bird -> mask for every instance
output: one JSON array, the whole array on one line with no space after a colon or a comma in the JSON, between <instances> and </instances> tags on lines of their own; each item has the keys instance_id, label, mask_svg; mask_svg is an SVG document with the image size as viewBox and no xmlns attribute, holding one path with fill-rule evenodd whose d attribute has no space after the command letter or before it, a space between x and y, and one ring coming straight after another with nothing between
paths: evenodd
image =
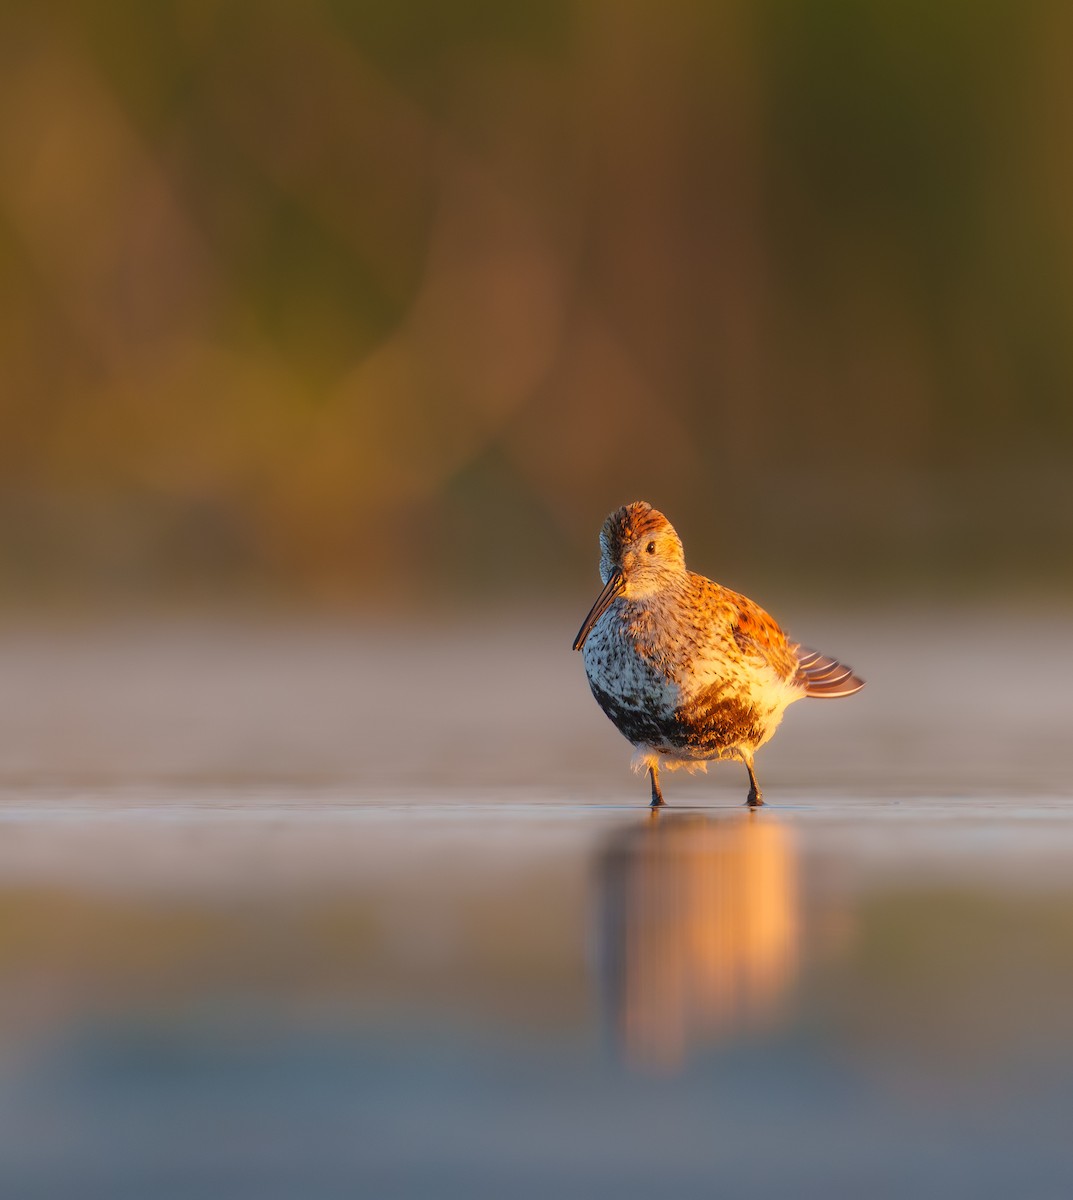
<instances>
[{"instance_id":1,"label":"bird","mask_svg":"<svg viewBox=\"0 0 1073 1200\"><path fill-rule=\"evenodd\" d=\"M754 601L686 568L682 541L667 517L643 500L622 506L607 517L599 534L601 590L574 640L573 649L582 653L590 690L602 710L635 748L632 766L638 773L648 769L653 810L665 805L659 778L660 769L706 770L709 761L734 759L744 764L750 780L746 803L752 809L764 803L754 768L754 753L773 736L788 705L802 698L834 699L853 695L865 685L848 665L792 641L775 620Z\"/></svg>"}]
</instances>

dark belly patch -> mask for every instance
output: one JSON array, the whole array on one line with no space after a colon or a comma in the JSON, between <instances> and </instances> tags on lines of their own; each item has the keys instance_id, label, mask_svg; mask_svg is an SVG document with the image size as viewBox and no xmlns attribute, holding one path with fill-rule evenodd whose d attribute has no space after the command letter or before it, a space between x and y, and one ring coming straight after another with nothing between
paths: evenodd
<instances>
[{"instance_id":1,"label":"dark belly patch","mask_svg":"<svg viewBox=\"0 0 1073 1200\"><path fill-rule=\"evenodd\" d=\"M736 695L727 693L717 685L702 692L690 703L675 710L674 720L682 732L682 746L704 754L740 745L757 746L764 737L766 723L756 708Z\"/></svg>"},{"instance_id":2,"label":"dark belly patch","mask_svg":"<svg viewBox=\"0 0 1073 1200\"><path fill-rule=\"evenodd\" d=\"M666 739L665 731L667 723L654 717L650 713L630 702L611 695L590 680L590 688L599 706L624 736L633 744L662 744Z\"/></svg>"},{"instance_id":3,"label":"dark belly patch","mask_svg":"<svg viewBox=\"0 0 1073 1200\"><path fill-rule=\"evenodd\" d=\"M629 701L610 695L590 680L590 688L602 710L630 742L682 751L699 758L714 757L723 751L742 745L756 747L765 733L765 722L755 707L717 686L700 693L694 700L666 715L657 715L641 707L641 698L630 697Z\"/></svg>"}]
</instances>

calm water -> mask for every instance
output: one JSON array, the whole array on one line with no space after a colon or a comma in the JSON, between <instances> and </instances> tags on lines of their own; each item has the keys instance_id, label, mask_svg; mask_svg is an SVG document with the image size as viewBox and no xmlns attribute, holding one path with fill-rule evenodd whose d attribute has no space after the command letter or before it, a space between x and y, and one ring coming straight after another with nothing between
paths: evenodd
<instances>
[{"instance_id":1,"label":"calm water","mask_svg":"<svg viewBox=\"0 0 1073 1200\"><path fill-rule=\"evenodd\" d=\"M200 624L0 631L0 962L0 1187L6 1196L50 1196L1069 1196L1073 1189L1073 759L1068 730L1073 632L1057 617L1011 625L1009 617L862 619L835 630L816 620L799 633L859 667L870 687L850 702L798 704L758 764L769 805L753 815L740 810L746 783L733 766L665 781L671 809L651 819L624 745L587 696L568 613L561 622L420 630Z\"/></svg>"}]
</instances>

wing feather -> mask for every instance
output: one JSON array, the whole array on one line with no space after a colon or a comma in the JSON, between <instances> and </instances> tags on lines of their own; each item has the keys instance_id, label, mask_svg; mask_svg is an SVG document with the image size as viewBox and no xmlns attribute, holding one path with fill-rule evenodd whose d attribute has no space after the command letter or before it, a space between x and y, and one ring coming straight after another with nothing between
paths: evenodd
<instances>
[{"instance_id":1,"label":"wing feather","mask_svg":"<svg viewBox=\"0 0 1073 1200\"><path fill-rule=\"evenodd\" d=\"M865 681L856 676L851 668L831 657L805 647L799 647L797 653L799 667L796 678L804 686L807 697L822 698L840 698L854 694L864 686Z\"/></svg>"}]
</instances>

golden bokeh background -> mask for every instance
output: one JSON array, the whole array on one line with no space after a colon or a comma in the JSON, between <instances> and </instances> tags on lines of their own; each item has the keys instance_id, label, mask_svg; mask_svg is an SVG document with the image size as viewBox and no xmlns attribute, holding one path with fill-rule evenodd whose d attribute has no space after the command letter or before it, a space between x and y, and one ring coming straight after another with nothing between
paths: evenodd
<instances>
[{"instance_id":1,"label":"golden bokeh background","mask_svg":"<svg viewBox=\"0 0 1073 1200\"><path fill-rule=\"evenodd\" d=\"M1073 434L1073 75L1068 68L1073 12L1058 0L983 5L909 0L680 0L661 6L606 0L249 3L239 0L107 1L6 4L0 20L0 542L0 584L7 599L256 595L345 602L553 593L595 576L595 533L606 510L645 497L672 515L697 567L733 583L879 591L948 588L985 595L1068 584Z\"/></svg>"}]
</instances>

